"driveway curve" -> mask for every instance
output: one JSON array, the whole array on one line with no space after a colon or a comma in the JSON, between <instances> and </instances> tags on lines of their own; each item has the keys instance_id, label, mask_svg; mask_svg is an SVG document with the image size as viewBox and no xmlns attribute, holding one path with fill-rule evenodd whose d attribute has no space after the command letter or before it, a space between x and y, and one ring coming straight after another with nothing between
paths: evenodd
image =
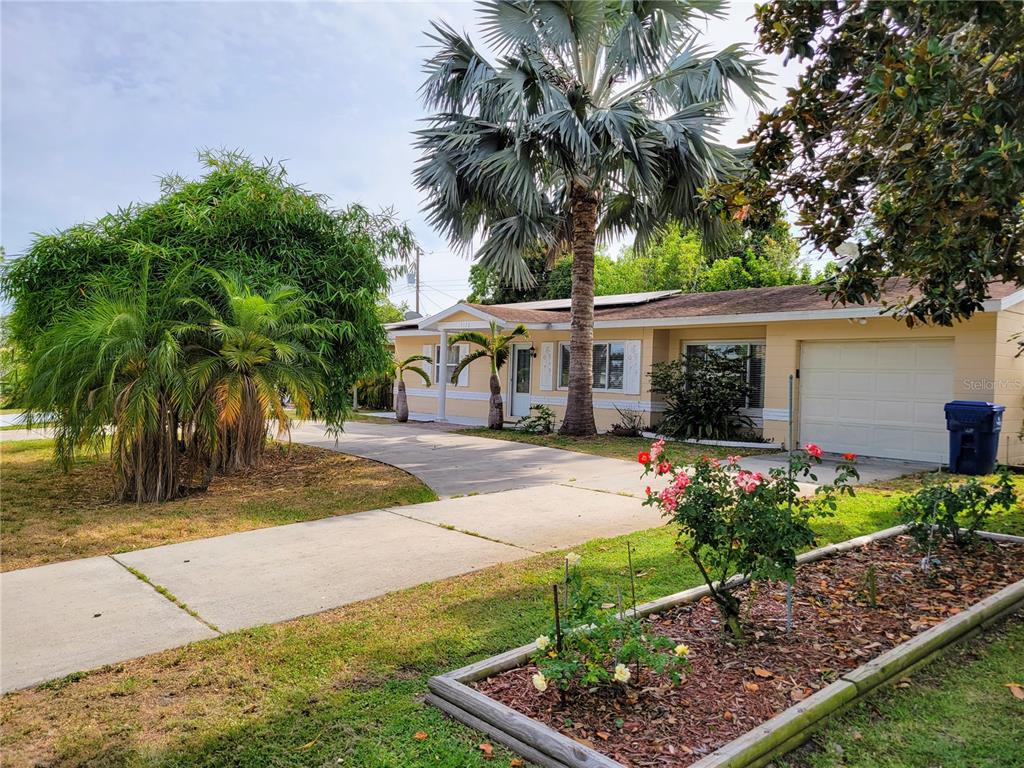
<instances>
[{"instance_id":1,"label":"driveway curve","mask_svg":"<svg viewBox=\"0 0 1024 768\"><path fill-rule=\"evenodd\" d=\"M419 478L443 498L462 495L488 493L541 486L564 485L619 494L640 495L646 483L642 478L642 467L632 462L515 442L491 439L444 430L432 425L349 422L337 440L325 433L323 426L306 422L292 430L293 441L339 451L397 466Z\"/></svg>"}]
</instances>

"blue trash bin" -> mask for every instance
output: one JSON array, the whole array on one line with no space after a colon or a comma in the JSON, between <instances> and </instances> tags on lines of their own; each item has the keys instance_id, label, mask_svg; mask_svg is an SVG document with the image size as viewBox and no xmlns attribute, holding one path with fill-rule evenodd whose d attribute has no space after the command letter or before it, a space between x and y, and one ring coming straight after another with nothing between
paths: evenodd
<instances>
[{"instance_id":1,"label":"blue trash bin","mask_svg":"<svg viewBox=\"0 0 1024 768\"><path fill-rule=\"evenodd\" d=\"M951 472L973 475L982 475L994 472L1003 415L1004 406L988 402L959 400L946 403L944 408L949 436L949 468Z\"/></svg>"}]
</instances>

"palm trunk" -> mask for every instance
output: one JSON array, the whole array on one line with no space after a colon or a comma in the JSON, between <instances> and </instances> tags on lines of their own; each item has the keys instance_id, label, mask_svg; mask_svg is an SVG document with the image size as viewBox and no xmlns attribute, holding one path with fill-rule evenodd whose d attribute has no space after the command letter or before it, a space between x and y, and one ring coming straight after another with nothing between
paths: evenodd
<instances>
[{"instance_id":1,"label":"palm trunk","mask_svg":"<svg viewBox=\"0 0 1024 768\"><path fill-rule=\"evenodd\" d=\"M497 373L491 373L490 380L490 393L488 423L489 429L498 430L502 430L504 421L503 414L503 402L500 387L500 381Z\"/></svg>"},{"instance_id":2,"label":"palm trunk","mask_svg":"<svg viewBox=\"0 0 1024 768\"><path fill-rule=\"evenodd\" d=\"M397 386L397 391L395 404L396 420L398 422L404 423L408 421L409 415L406 387L404 380L399 379Z\"/></svg>"},{"instance_id":3,"label":"palm trunk","mask_svg":"<svg viewBox=\"0 0 1024 768\"><path fill-rule=\"evenodd\" d=\"M581 436L594 435L596 431L593 408L592 384L594 292L594 256L598 211L598 195L575 182L571 195L571 209L573 222L570 360L566 413L560 429L561 434Z\"/></svg>"}]
</instances>

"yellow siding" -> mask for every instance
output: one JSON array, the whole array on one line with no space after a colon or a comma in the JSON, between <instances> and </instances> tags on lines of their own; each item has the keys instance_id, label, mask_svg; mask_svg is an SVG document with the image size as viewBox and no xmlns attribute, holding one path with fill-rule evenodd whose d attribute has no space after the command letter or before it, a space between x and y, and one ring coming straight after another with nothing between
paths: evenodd
<instances>
[{"instance_id":1,"label":"yellow siding","mask_svg":"<svg viewBox=\"0 0 1024 768\"><path fill-rule=\"evenodd\" d=\"M658 398L650 394L648 373L653 362L672 359L679 355L684 341L765 341L765 416L763 433L780 444L786 441L788 425L783 415L788 406L788 376L795 373L799 362L801 341L860 340L953 339L954 356L953 389L956 399L992 400L1006 406L1000 460L1024 465L1024 442L1017 438L1024 419L1024 357L1016 357L1017 346L1009 337L1024 330L1024 309L1016 309L995 313L982 313L954 327L909 327L888 317L869 318L866 322L843 320L792 321L757 325L710 325L659 328L651 327L595 330L596 341L642 341L640 394L594 391L595 417L599 430L606 430L620 418L614 406L647 410L653 398L655 411L649 418L656 423ZM569 330L532 330L528 339L539 351L532 370L531 390L536 401L548 403L560 421L564 414L565 390L557 388L559 342L568 342ZM489 366L483 359L470 365L468 387L448 385L447 416L459 419L486 421ZM424 387L422 380L406 375L410 412L426 414L437 413L437 397L417 395L415 391L437 393L439 386ZM423 346L439 344L439 335L399 335L395 341L395 354L398 359L423 352ZM541 390L540 349L545 342L555 343L553 390ZM465 312L446 319L446 323L480 324L479 320ZM508 412L509 373L507 367L499 373ZM799 385L796 381L794 423L799 425Z\"/></svg>"},{"instance_id":2,"label":"yellow siding","mask_svg":"<svg viewBox=\"0 0 1024 768\"><path fill-rule=\"evenodd\" d=\"M987 399L1006 406L1002 431L999 460L1017 466L1024 465L1024 443L1021 438L1021 432L1024 427L1024 355L1018 356L1019 347L1014 337L1024 333L1024 310L1018 307L998 313L995 336L995 367L992 385L989 393L973 399ZM1018 339L1024 342L1024 335Z\"/></svg>"}]
</instances>

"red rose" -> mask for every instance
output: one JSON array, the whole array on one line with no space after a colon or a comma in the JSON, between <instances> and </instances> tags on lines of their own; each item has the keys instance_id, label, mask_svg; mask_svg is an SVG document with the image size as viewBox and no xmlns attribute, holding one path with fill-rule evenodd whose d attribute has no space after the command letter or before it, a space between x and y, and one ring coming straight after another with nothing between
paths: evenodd
<instances>
[{"instance_id":1,"label":"red rose","mask_svg":"<svg viewBox=\"0 0 1024 768\"><path fill-rule=\"evenodd\" d=\"M811 456L817 459L821 458L823 454L822 450L817 445L812 443L809 443L804 446L805 451Z\"/></svg>"},{"instance_id":2,"label":"red rose","mask_svg":"<svg viewBox=\"0 0 1024 768\"><path fill-rule=\"evenodd\" d=\"M850 452L844 454L843 457L846 461L855 461L857 458L857 454Z\"/></svg>"},{"instance_id":3,"label":"red rose","mask_svg":"<svg viewBox=\"0 0 1024 768\"><path fill-rule=\"evenodd\" d=\"M638 452L638 462L645 465L651 463L651 457L649 453L645 451Z\"/></svg>"},{"instance_id":4,"label":"red rose","mask_svg":"<svg viewBox=\"0 0 1024 768\"><path fill-rule=\"evenodd\" d=\"M662 461L657 465L656 472L659 475L668 474L671 470L671 464L666 461Z\"/></svg>"}]
</instances>

